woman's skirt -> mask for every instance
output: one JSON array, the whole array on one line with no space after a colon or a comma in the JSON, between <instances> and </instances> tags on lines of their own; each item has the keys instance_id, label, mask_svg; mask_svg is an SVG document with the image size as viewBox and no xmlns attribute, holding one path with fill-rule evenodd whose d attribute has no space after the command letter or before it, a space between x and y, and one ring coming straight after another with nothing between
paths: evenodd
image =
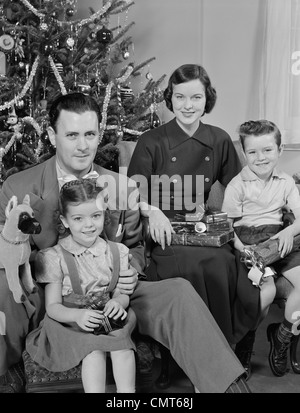
<instances>
[{"instance_id":1,"label":"woman's skirt","mask_svg":"<svg viewBox=\"0 0 300 413\"><path fill-rule=\"evenodd\" d=\"M149 280L158 280L176 277L181 277L189 280L209 308L220 328L230 344L235 344L256 324L260 313L260 290L252 284L247 275L248 271L244 264L240 262L240 254L228 244L218 247L188 246L172 245L163 249L157 244L152 251L150 264L146 271Z\"/></svg>"}]
</instances>

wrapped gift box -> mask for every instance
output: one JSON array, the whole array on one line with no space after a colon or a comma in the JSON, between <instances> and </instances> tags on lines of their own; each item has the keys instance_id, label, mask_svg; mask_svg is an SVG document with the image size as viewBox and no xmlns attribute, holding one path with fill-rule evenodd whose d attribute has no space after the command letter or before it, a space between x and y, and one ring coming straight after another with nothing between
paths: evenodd
<instances>
[{"instance_id":1,"label":"wrapped gift box","mask_svg":"<svg viewBox=\"0 0 300 413\"><path fill-rule=\"evenodd\" d=\"M228 242L234 238L234 231L230 230L231 231L223 231L207 232L190 234L188 233L182 233L172 234L172 239L171 244L174 245L202 246L220 247Z\"/></svg>"},{"instance_id":2,"label":"wrapped gift box","mask_svg":"<svg viewBox=\"0 0 300 413\"><path fill-rule=\"evenodd\" d=\"M181 221L183 222L175 221L171 221L171 224L173 228L176 233L187 233L192 234L196 232L197 234L197 222L193 222ZM224 231L228 231L233 229L233 227L231 221L226 220L224 221L209 223L201 223L205 225L205 229L207 232Z\"/></svg>"},{"instance_id":3,"label":"wrapped gift box","mask_svg":"<svg viewBox=\"0 0 300 413\"><path fill-rule=\"evenodd\" d=\"M207 210L201 220L202 221L206 223L214 223L219 222L226 221L228 217L226 212L225 212L218 210Z\"/></svg>"},{"instance_id":4,"label":"wrapped gift box","mask_svg":"<svg viewBox=\"0 0 300 413\"><path fill-rule=\"evenodd\" d=\"M269 239L269 240L263 242L255 246L251 246L251 251L253 251L253 260L256 261L251 264L253 265L257 265L257 262L260 266L265 267L273 263L281 258L278 249L278 240L273 240ZM292 251L299 250L300 254L300 234L294 237L294 242Z\"/></svg>"}]
</instances>

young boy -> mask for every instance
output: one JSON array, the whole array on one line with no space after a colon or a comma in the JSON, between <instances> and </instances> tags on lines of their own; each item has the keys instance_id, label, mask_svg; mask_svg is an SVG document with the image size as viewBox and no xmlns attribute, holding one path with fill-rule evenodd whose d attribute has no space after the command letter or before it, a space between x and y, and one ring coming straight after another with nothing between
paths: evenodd
<instances>
[{"instance_id":1,"label":"young boy","mask_svg":"<svg viewBox=\"0 0 300 413\"><path fill-rule=\"evenodd\" d=\"M293 289L287 300L283 322L279 324L275 323L268 326L267 333L270 344L269 362L272 372L277 376L283 376L287 368L287 354L293 335L293 323L297 320L296 316L300 309L300 251L291 252L294 236L300 233L300 195L292 177L276 169L278 160L282 153L281 133L275 124L267 120L247 121L240 126L238 132L247 164L237 176L231 180L226 189L222 208L234 222L235 237L233 246L241 252L248 245L258 244L270 238L277 239L281 258L271 266L277 275L282 275L292 283ZM256 327L267 314L270 305L274 299L276 290L273 276L265 278L260 288L261 302L261 318L255 327L236 345L236 353L246 368L247 374L251 373L250 359L253 347ZM295 219L294 223L284 229L282 225L283 207L287 207L293 212ZM245 363L241 360L247 352L248 357L244 358Z\"/></svg>"}]
</instances>

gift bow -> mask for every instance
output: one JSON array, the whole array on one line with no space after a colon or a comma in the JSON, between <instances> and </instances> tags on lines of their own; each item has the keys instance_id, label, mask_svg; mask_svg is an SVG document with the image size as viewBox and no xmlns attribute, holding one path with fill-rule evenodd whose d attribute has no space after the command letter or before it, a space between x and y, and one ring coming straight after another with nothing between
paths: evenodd
<instances>
[{"instance_id":1,"label":"gift bow","mask_svg":"<svg viewBox=\"0 0 300 413\"><path fill-rule=\"evenodd\" d=\"M265 266L262 259L257 252L256 252L248 246L246 249L245 247L243 251L242 251L240 260L245 264L248 269L249 269L254 266L255 266L264 274Z\"/></svg>"},{"instance_id":2,"label":"gift bow","mask_svg":"<svg viewBox=\"0 0 300 413\"><path fill-rule=\"evenodd\" d=\"M81 178L77 178L76 176L71 174L67 174L63 176L58 178L58 180L60 187L61 188L65 183L80 179L96 179L100 176L99 175L96 171L92 171L85 175Z\"/></svg>"}]
</instances>

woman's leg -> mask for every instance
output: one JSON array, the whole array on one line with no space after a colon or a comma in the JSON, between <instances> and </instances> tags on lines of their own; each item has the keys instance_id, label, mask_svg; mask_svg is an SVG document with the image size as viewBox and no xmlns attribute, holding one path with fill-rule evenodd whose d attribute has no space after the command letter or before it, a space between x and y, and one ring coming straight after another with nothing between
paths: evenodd
<instances>
[{"instance_id":1,"label":"woman's leg","mask_svg":"<svg viewBox=\"0 0 300 413\"><path fill-rule=\"evenodd\" d=\"M92 352L85 357L82 362L82 380L85 393L105 393L106 379L106 353L102 351L97 351Z\"/></svg>"},{"instance_id":2,"label":"woman's leg","mask_svg":"<svg viewBox=\"0 0 300 413\"><path fill-rule=\"evenodd\" d=\"M112 363L113 373L117 389L117 393L135 393L135 385L136 373L135 358L134 351L130 349L116 351L110 352Z\"/></svg>"}]
</instances>

